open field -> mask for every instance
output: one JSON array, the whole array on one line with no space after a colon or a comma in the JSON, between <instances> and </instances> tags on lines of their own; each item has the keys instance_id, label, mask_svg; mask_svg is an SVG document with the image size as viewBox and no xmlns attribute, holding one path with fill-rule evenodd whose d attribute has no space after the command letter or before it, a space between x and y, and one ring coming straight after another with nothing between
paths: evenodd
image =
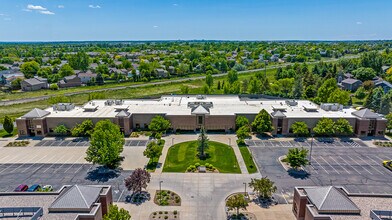
<instances>
[{"instance_id":1,"label":"open field","mask_svg":"<svg viewBox=\"0 0 392 220\"><path fill-rule=\"evenodd\" d=\"M171 147L168 152L163 168L163 172L185 172L188 166L193 165L196 163L203 165L208 162L218 169L220 173L241 173L236 157L232 148L228 145L217 142L209 141L209 147L205 152L210 156L204 160L200 160L197 156L197 141L190 141L177 144Z\"/></svg>"}]
</instances>

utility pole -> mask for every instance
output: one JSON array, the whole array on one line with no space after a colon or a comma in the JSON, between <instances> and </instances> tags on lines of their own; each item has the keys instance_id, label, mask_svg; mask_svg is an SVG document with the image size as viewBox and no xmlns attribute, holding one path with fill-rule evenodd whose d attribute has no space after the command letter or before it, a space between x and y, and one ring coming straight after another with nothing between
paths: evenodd
<instances>
[{"instance_id":1,"label":"utility pole","mask_svg":"<svg viewBox=\"0 0 392 220\"><path fill-rule=\"evenodd\" d=\"M312 154L313 140L314 135L315 134L311 133L311 139L310 154L309 161L309 165L311 165Z\"/></svg>"},{"instance_id":2,"label":"utility pole","mask_svg":"<svg viewBox=\"0 0 392 220\"><path fill-rule=\"evenodd\" d=\"M159 193L160 197L159 195L159 203L161 203L162 198L162 194L161 185L163 182L164 181L160 181L159 184L159 189L160 187Z\"/></svg>"},{"instance_id":3,"label":"utility pole","mask_svg":"<svg viewBox=\"0 0 392 220\"><path fill-rule=\"evenodd\" d=\"M243 183L244 185L245 190L244 188L244 193L245 199L247 197L246 188L247 183L245 182Z\"/></svg>"}]
</instances>

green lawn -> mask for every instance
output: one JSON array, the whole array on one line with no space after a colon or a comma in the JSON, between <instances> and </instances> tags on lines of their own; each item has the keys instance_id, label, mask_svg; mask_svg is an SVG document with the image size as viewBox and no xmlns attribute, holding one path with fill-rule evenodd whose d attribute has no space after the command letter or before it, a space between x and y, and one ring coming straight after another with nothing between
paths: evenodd
<instances>
[{"instance_id":1,"label":"green lawn","mask_svg":"<svg viewBox=\"0 0 392 220\"><path fill-rule=\"evenodd\" d=\"M239 146L240 151L246 165L247 169L250 174L255 173L257 172L257 168L254 162L251 154L247 146Z\"/></svg>"},{"instance_id":2,"label":"green lawn","mask_svg":"<svg viewBox=\"0 0 392 220\"><path fill-rule=\"evenodd\" d=\"M18 131L17 128L14 128L13 133L11 134L9 134L3 129L0 130L0 136L1 138L12 137L16 135L17 135Z\"/></svg>"},{"instance_id":3,"label":"green lawn","mask_svg":"<svg viewBox=\"0 0 392 220\"><path fill-rule=\"evenodd\" d=\"M191 141L189 142L185 142L174 145L169 149L165 162L163 169L163 172L185 172L188 166L193 165L196 163L200 163L202 165L209 163L219 170L220 173L241 173L236 157L232 148L225 144L217 142L210 141L208 150L206 152L210 157L204 160L200 160L197 156L197 149L198 141Z\"/></svg>"}]
</instances>

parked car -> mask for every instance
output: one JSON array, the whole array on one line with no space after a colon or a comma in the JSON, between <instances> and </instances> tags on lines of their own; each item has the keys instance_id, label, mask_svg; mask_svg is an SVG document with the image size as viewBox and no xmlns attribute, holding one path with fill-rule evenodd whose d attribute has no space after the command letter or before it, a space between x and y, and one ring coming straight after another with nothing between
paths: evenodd
<instances>
[{"instance_id":1,"label":"parked car","mask_svg":"<svg viewBox=\"0 0 392 220\"><path fill-rule=\"evenodd\" d=\"M24 184L20 184L17 188L15 188L14 192L23 192L27 190L28 188L28 186Z\"/></svg>"},{"instance_id":2,"label":"parked car","mask_svg":"<svg viewBox=\"0 0 392 220\"><path fill-rule=\"evenodd\" d=\"M35 184L31 186L27 189L27 192L33 192L37 191L41 189L41 186L37 184Z\"/></svg>"},{"instance_id":3,"label":"parked car","mask_svg":"<svg viewBox=\"0 0 392 220\"><path fill-rule=\"evenodd\" d=\"M53 191L53 187L50 185L46 185L42 187L42 191L49 192L49 191Z\"/></svg>"},{"instance_id":4,"label":"parked car","mask_svg":"<svg viewBox=\"0 0 392 220\"><path fill-rule=\"evenodd\" d=\"M385 160L387 161L383 161L383 166L392 171L392 160Z\"/></svg>"}]
</instances>

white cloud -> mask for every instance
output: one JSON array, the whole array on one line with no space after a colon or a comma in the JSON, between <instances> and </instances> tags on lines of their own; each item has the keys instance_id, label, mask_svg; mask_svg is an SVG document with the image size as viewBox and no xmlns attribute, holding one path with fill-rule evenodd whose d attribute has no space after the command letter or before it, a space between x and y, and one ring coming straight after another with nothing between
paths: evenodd
<instances>
[{"instance_id":1,"label":"white cloud","mask_svg":"<svg viewBox=\"0 0 392 220\"><path fill-rule=\"evenodd\" d=\"M0 16L5 16L5 14L0 13Z\"/></svg>"},{"instance_id":2,"label":"white cloud","mask_svg":"<svg viewBox=\"0 0 392 220\"><path fill-rule=\"evenodd\" d=\"M362 25L362 22L361 21L357 21L356 24L358 25Z\"/></svg>"},{"instance_id":3,"label":"white cloud","mask_svg":"<svg viewBox=\"0 0 392 220\"><path fill-rule=\"evenodd\" d=\"M175 7L179 5L175 3L172 5L175 6Z\"/></svg>"},{"instance_id":4,"label":"white cloud","mask_svg":"<svg viewBox=\"0 0 392 220\"><path fill-rule=\"evenodd\" d=\"M46 10L47 10L47 9L41 6L37 5L36 6L31 4L30 3L27 7L27 9L32 10L44 10L42 11Z\"/></svg>"},{"instance_id":5,"label":"white cloud","mask_svg":"<svg viewBox=\"0 0 392 220\"><path fill-rule=\"evenodd\" d=\"M11 21L12 19L7 17L3 19L5 20L3 21Z\"/></svg>"},{"instance_id":6,"label":"white cloud","mask_svg":"<svg viewBox=\"0 0 392 220\"><path fill-rule=\"evenodd\" d=\"M95 9L99 9L102 7L98 5L90 5L87 7Z\"/></svg>"},{"instance_id":7,"label":"white cloud","mask_svg":"<svg viewBox=\"0 0 392 220\"><path fill-rule=\"evenodd\" d=\"M154 25L153 28L158 28L158 26L156 25Z\"/></svg>"},{"instance_id":8,"label":"white cloud","mask_svg":"<svg viewBox=\"0 0 392 220\"><path fill-rule=\"evenodd\" d=\"M28 9L22 9L22 11L28 12L32 12L32 10Z\"/></svg>"},{"instance_id":9,"label":"white cloud","mask_svg":"<svg viewBox=\"0 0 392 220\"><path fill-rule=\"evenodd\" d=\"M57 5L59 6L57 7L62 9L66 7L63 5Z\"/></svg>"},{"instance_id":10,"label":"white cloud","mask_svg":"<svg viewBox=\"0 0 392 220\"><path fill-rule=\"evenodd\" d=\"M47 15L55 15L55 13L47 10L43 10L45 11L39 11L39 13Z\"/></svg>"}]
</instances>

